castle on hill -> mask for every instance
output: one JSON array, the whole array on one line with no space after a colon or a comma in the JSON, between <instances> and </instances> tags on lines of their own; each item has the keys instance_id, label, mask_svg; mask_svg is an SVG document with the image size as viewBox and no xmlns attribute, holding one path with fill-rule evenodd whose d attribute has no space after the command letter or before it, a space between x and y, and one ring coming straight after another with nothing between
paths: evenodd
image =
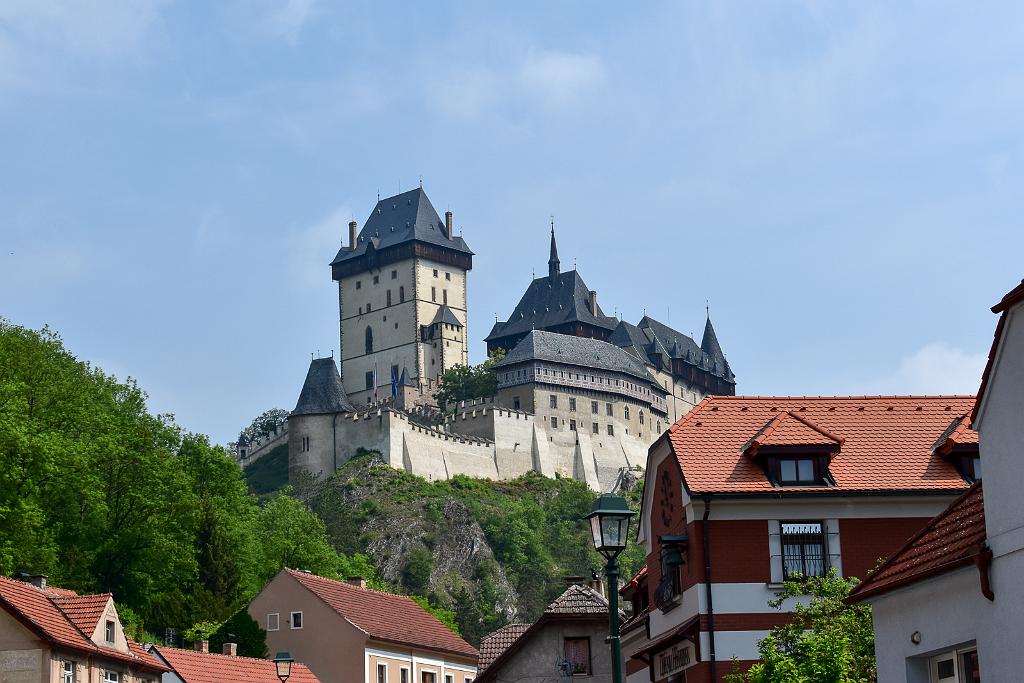
<instances>
[{"instance_id":1,"label":"castle on hill","mask_svg":"<svg viewBox=\"0 0 1024 683\"><path fill-rule=\"evenodd\" d=\"M326 476L363 448L379 451L390 465L433 480L458 474L495 479L510 479L531 471L581 480L594 490L613 490L628 471L644 467L648 447L665 429L709 394L735 395L735 378L708 317L701 343L646 315L635 325L607 316L578 271L561 271L553 226L547 274L532 281L507 320L495 323L486 339L488 351L503 349L507 355L497 366L497 395L460 404L440 424L433 395L445 370L468 362L467 278L475 255L461 235L454 234L451 210L442 220L421 187L378 201L362 229L350 222L348 241L331 261L332 278L338 284L340 369L332 357L313 360L286 429L291 479L300 473ZM247 459L258 457L257 449L248 444Z\"/></svg>"}]
</instances>

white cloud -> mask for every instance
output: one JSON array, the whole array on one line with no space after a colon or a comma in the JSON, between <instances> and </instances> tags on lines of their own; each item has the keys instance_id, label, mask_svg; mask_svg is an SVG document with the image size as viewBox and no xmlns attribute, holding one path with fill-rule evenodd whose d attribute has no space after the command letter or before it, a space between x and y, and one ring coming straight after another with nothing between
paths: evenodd
<instances>
[{"instance_id":1,"label":"white cloud","mask_svg":"<svg viewBox=\"0 0 1024 683\"><path fill-rule=\"evenodd\" d=\"M347 240L347 226L353 214L349 208L338 208L320 221L301 229L293 229L288 233L287 246L289 269L293 280L298 284L305 287L321 287L329 281L328 264L337 252L343 240Z\"/></svg>"},{"instance_id":2,"label":"white cloud","mask_svg":"<svg viewBox=\"0 0 1024 683\"><path fill-rule=\"evenodd\" d=\"M520 70L520 79L530 95L539 96L546 105L557 108L575 103L579 98L600 86L605 80L606 72L603 62L597 55L535 50L529 53Z\"/></svg>"},{"instance_id":3,"label":"white cloud","mask_svg":"<svg viewBox=\"0 0 1024 683\"><path fill-rule=\"evenodd\" d=\"M942 342L932 342L922 347L912 354L901 359L899 367L894 376L884 384L891 389L885 393L913 394L972 394L977 391L986 360L985 352L972 354Z\"/></svg>"}]
</instances>

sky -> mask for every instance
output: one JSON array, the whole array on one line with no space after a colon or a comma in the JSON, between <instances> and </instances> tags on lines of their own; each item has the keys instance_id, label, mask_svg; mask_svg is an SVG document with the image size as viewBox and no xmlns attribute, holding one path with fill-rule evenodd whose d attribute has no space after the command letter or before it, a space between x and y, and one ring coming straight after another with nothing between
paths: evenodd
<instances>
[{"instance_id":1,"label":"sky","mask_svg":"<svg viewBox=\"0 0 1024 683\"><path fill-rule=\"evenodd\" d=\"M337 350L337 297L329 266L352 218L363 224L378 198L422 185L440 213L448 207L476 255L469 281L471 362L481 361L490 324L510 313L535 272L545 272L550 218L554 218L563 270L576 265L606 311L636 323L645 312L700 340L707 307L742 394L974 393L997 319L987 309L1024 277L1024 54L1024 3L752 2L551 3L240 1L186 3L156 0L4 0L0 10L0 316L20 325L57 329L71 351L121 378L134 377L149 394L149 407L223 444L267 407L293 408L311 356Z\"/></svg>"}]
</instances>

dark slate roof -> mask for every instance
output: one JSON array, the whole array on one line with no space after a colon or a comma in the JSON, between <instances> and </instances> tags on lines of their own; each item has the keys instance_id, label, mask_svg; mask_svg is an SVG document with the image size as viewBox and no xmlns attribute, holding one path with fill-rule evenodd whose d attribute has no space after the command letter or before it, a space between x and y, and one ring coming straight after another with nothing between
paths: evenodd
<instances>
[{"instance_id":1,"label":"dark slate roof","mask_svg":"<svg viewBox=\"0 0 1024 683\"><path fill-rule=\"evenodd\" d=\"M712 358L719 360L724 360L724 355L720 346L714 329L709 316L706 322L701 344L701 349Z\"/></svg>"},{"instance_id":2,"label":"dark slate roof","mask_svg":"<svg viewBox=\"0 0 1024 683\"><path fill-rule=\"evenodd\" d=\"M533 330L516 345L496 367L501 367L536 360L543 360L628 374L657 386L657 382L653 380L642 362L622 349L605 341L539 330Z\"/></svg>"},{"instance_id":3,"label":"dark slate roof","mask_svg":"<svg viewBox=\"0 0 1024 683\"><path fill-rule=\"evenodd\" d=\"M431 324L442 323L453 325L458 327L462 327L462 323L457 318L447 304L443 304L438 310Z\"/></svg>"},{"instance_id":4,"label":"dark slate roof","mask_svg":"<svg viewBox=\"0 0 1024 683\"><path fill-rule=\"evenodd\" d=\"M407 370L404 365L398 382L398 386L415 386L408 374Z\"/></svg>"},{"instance_id":5,"label":"dark slate roof","mask_svg":"<svg viewBox=\"0 0 1024 683\"><path fill-rule=\"evenodd\" d=\"M479 649L478 671L483 671L521 636L529 629L530 624L514 623L505 626L483 637Z\"/></svg>"},{"instance_id":6,"label":"dark slate roof","mask_svg":"<svg viewBox=\"0 0 1024 683\"><path fill-rule=\"evenodd\" d=\"M528 332L534 329L546 329L567 323L580 322L613 330L619 322L615 317L605 315L598 304L596 316L589 311L589 300L590 290L577 271L573 270L558 274L554 277L544 276L533 280L507 321L495 324L485 341Z\"/></svg>"},{"instance_id":7,"label":"dark slate roof","mask_svg":"<svg viewBox=\"0 0 1024 683\"><path fill-rule=\"evenodd\" d=\"M460 235L450 240L446 233L445 225L421 187L378 201L370 216L364 224L358 236L356 250L351 250L346 246L341 248L331 265L364 255L370 242L377 250L414 240L470 254L474 254Z\"/></svg>"},{"instance_id":8,"label":"dark slate roof","mask_svg":"<svg viewBox=\"0 0 1024 683\"><path fill-rule=\"evenodd\" d=\"M297 403L290 415L321 414L329 414L341 412L355 412L354 408L347 398L339 372L333 358L314 359L311 363Z\"/></svg>"},{"instance_id":9,"label":"dark slate roof","mask_svg":"<svg viewBox=\"0 0 1024 683\"><path fill-rule=\"evenodd\" d=\"M690 364L708 371L713 375L731 382L735 382L735 377L719 345L709 319L706 325L704 343L717 352L717 356L710 354L696 344L692 338L648 316L644 316L637 327L652 341L656 338L666 349L671 349L671 357L681 359ZM708 332L710 328L710 340Z\"/></svg>"}]
</instances>

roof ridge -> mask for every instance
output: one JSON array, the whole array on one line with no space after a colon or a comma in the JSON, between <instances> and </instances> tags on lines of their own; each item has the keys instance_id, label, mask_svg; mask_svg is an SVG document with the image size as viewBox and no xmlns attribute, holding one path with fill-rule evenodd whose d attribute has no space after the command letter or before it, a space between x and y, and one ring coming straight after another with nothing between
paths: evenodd
<instances>
[{"instance_id":1,"label":"roof ridge","mask_svg":"<svg viewBox=\"0 0 1024 683\"><path fill-rule=\"evenodd\" d=\"M257 662L267 664L273 664L273 660L252 657L241 655L229 655L221 653L211 652L203 652L192 649L153 644L152 646L159 651L168 650L196 656L211 656L221 658L229 658L232 660L239 660Z\"/></svg>"},{"instance_id":2,"label":"roof ridge","mask_svg":"<svg viewBox=\"0 0 1024 683\"><path fill-rule=\"evenodd\" d=\"M367 587L356 586L344 580L330 578L312 572L284 567L284 570L294 575L306 577L311 577L343 586L356 590L364 591L375 594L407 599L417 605L408 595L379 590Z\"/></svg>"}]
</instances>

